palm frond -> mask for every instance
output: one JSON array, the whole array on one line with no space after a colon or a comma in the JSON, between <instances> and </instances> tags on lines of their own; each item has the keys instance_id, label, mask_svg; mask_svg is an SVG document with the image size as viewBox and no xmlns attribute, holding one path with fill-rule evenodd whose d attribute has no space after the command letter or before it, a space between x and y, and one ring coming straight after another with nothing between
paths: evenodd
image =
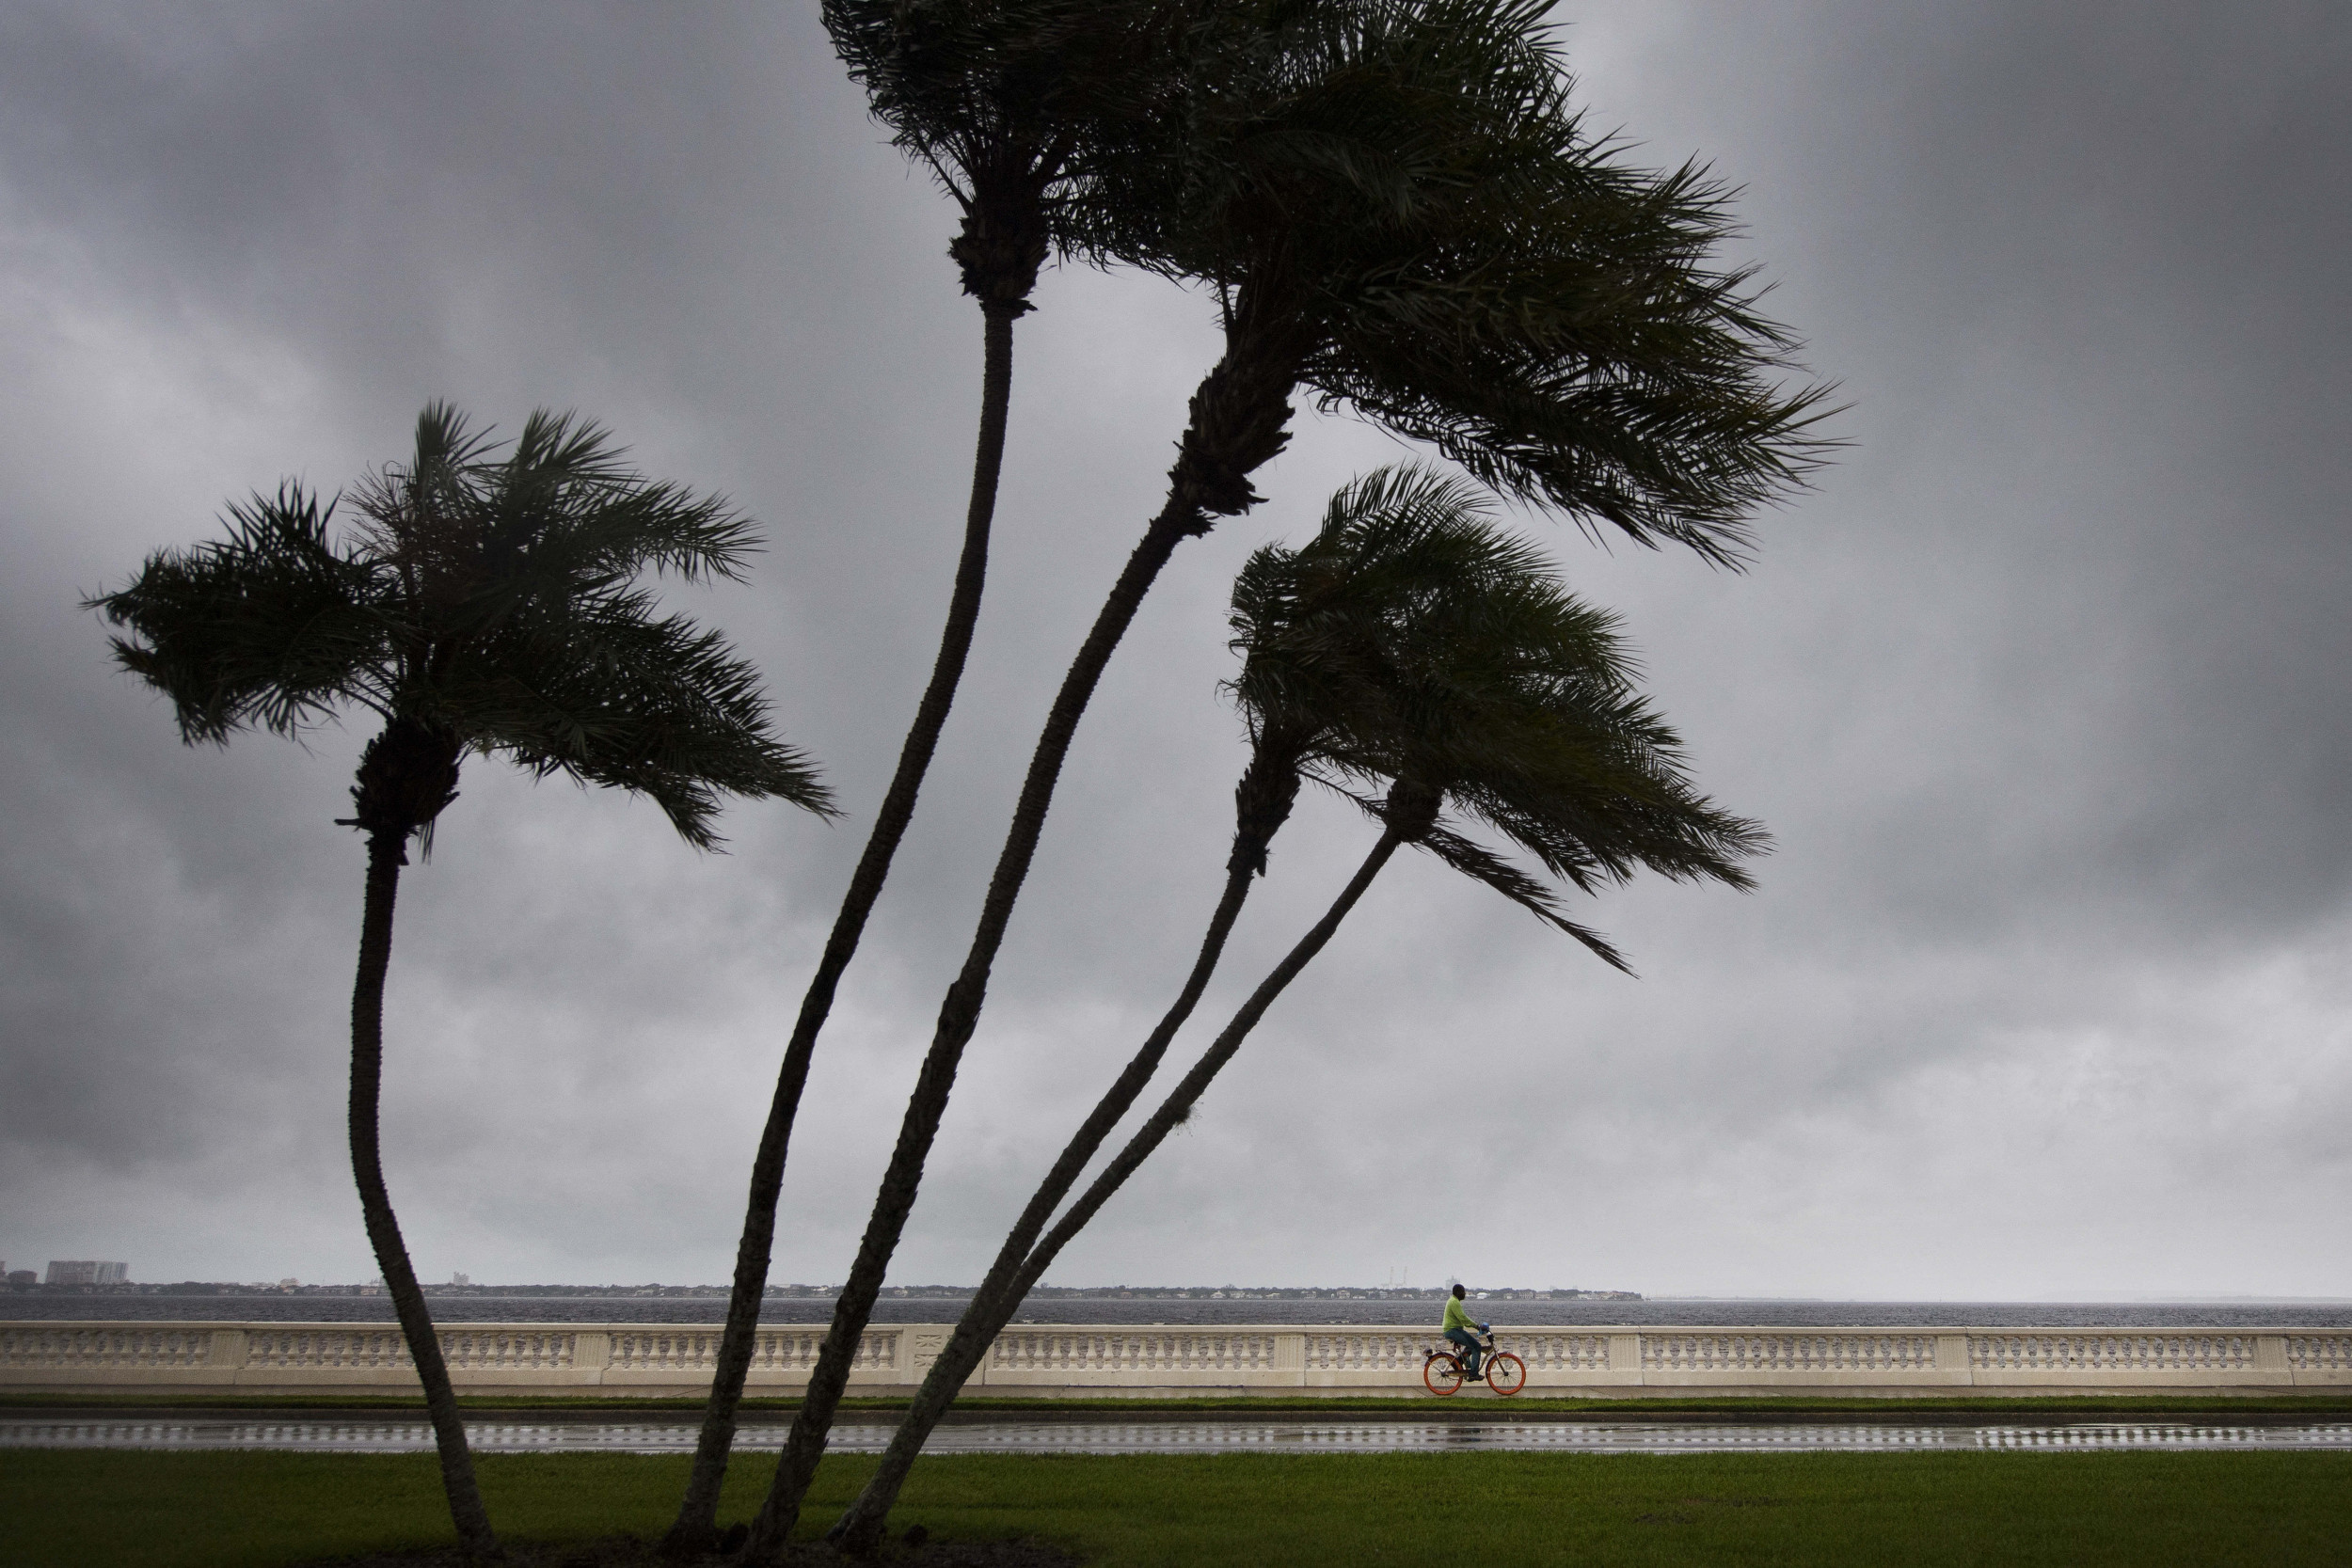
<instances>
[{"instance_id":1,"label":"palm frond","mask_svg":"<svg viewBox=\"0 0 2352 1568\"><path fill-rule=\"evenodd\" d=\"M507 756L541 776L560 772L584 783L617 786L646 794L662 806L681 834L702 848L718 843L709 827L720 794L781 799L822 816L836 815L833 800L804 754L771 735L770 707L754 667L734 654L723 636L678 616L653 618L644 598L627 594L563 616L544 614L510 626L452 668L437 690L452 708L466 713L474 748Z\"/></svg>"},{"instance_id":2,"label":"palm frond","mask_svg":"<svg viewBox=\"0 0 2352 1568\"><path fill-rule=\"evenodd\" d=\"M337 551L327 537L334 508L290 481L272 497L255 496L228 509L229 538L188 550L157 552L121 590L85 600L85 606L130 634L109 640L117 663L171 700L183 740L224 744L235 731L254 726L291 738L349 701L388 712L392 685L385 619L379 609L385 575L370 561Z\"/></svg>"}]
</instances>

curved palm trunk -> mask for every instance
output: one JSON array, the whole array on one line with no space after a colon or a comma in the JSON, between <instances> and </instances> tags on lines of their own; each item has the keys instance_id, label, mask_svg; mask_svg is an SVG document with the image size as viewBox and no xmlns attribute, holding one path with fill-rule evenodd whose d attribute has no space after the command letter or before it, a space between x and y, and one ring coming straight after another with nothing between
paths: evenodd
<instances>
[{"instance_id":1,"label":"curved palm trunk","mask_svg":"<svg viewBox=\"0 0 2352 1568\"><path fill-rule=\"evenodd\" d=\"M1260 749L1235 790L1237 826L1225 887L1206 930L1196 961L1176 999L1069 1143L1007 1236L990 1270L929 1372L878 1473L834 1533L854 1552L870 1552L913 1458L985 1354L996 1330L1017 1309L1025 1288L1017 1286L1021 1270L1040 1234L1115 1126L1140 1096L1175 1036L1190 1017L1215 971L1256 877L1264 871L1267 846L1293 809L1299 777L1289 755ZM858 1529L867 1497L880 1498L867 1529Z\"/></svg>"},{"instance_id":2,"label":"curved palm trunk","mask_svg":"<svg viewBox=\"0 0 2352 1568\"><path fill-rule=\"evenodd\" d=\"M382 1053L382 1015L400 868L405 862L405 832L379 828L370 833L361 942L352 1006L352 1053L348 1117L352 1163L363 1211L365 1226L422 1386L435 1436L444 1488L459 1537L469 1556L481 1560L502 1558L480 1494L453 1392L428 1310L398 1227L382 1172L378 1129Z\"/></svg>"},{"instance_id":3,"label":"curved palm trunk","mask_svg":"<svg viewBox=\"0 0 2352 1568\"><path fill-rule=\"evenodd\" d=\"M1135 550L1060 689L1033 757L1011 827L984 902L981 921L964 967L946 996L863 1240L794 1421L770 1493L752 1529L746 1554L754 1562L771 1560L783 1548L818 1460L857 1346L920 1183L922 1170L948 1099L962 1051L976 1030L991 969L1035 848L1064 757L1091 692L1147 591L1184 534L1168 521L1179 506L1172 501Z\"/></svg>"},{"instance_id":4,"label":"curved palm trunk","mask_svg":"<svg viewBox=\"0 0 2352 1568\"><path fill-rule=\"evenodd\" d=\"M1179 997L1065 1148L1005 1240L990 1270L926 1377L876 1476L835 1533L853 1553L870 1551L914 1457L986 1353L995 1332L1019 1306L1023 1294L1018 1283L1033 1243L1116 1124L1141 1094L1173 1037L1190 1015L1214 971L1254 878L1251 871L1232 872L1193 969ZM869 1510L868 1497L880 1498Z\"/></svg>"},{"instance_id":5,"label":"curved palm trunk","mask_svg":"<svg viewBox=\"0 0 2352 1568\"><path fill-rule=\"evenodd\" d=\"M1031 1250L991 1300L984 1317L977 1296L886 1451L880 1467L832 1533L851 1554L870 1554L879 1544L890 1510L929 1433L1026 1293L1056 1257L1179 1124L1279 996L1327 942L1405 838L1386 831L1327 911L1256 989L1205 1053L1051 1232ZM951 1368L948 1354L960 1352L959 1361Z\"/></svg>"},{"instance_id":6,"label":"curved palm trunk","mask_svg":"<svg viewBox=\"0 0 2352 1568\"><path fill-rule=\"evenodd\" d=\"M818 1036L908 826L966 662L983 594L990 539L1007 431L1012 368L1013 321L1025 307L985 304L983 397L963 545L935 666L901 750L900 758L796 1020L757 1148L714 1381L686 1495L663 1546L674 1557L707 1551L716 1540L716 1513L752 1353L770 1264L781 1184L792 1128Z\"/></svg>"},{"instance_id":7,"label":"curved palm trunk","mask_svg":"<svg viewBox=\"0 0 2352 1568\"><path fill-rule=\"evenodd\" d=\"M1288 399L1306 348L1304 336L1284 323L1280 330L1242 336L1195 392L1166 502L1129 558L1057 694L1035 750L964 965L945 998L870 1217L771 1487L744 1550L751 1561L770 1561L782 1552L819 1459L861 1337L920 1184L923 1168L952 1088L962 1051L976 1031L993 965L1033 857L1074 731L1104 671L1154 580L1183 539L1207 532L1215 515L1237 515L1255 502L1248 476L1279 451L1287 439ZM1253 307L1246 292L1235 311L1246 320Z\"/></svg>"}]
</instances>

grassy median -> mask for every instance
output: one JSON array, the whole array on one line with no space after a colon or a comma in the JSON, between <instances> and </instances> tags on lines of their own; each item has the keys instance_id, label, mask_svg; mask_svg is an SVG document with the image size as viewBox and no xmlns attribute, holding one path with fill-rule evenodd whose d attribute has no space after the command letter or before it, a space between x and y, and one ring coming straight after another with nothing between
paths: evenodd
<instances>
[{"instance_id":1,"label":"grassy median","mask_svg":"<svg viewBox=\"0 0 2352 1568\"><path fill-rule=\"evenodd\" d=\"M1547 1455L939 1456L921 1465L895 1522L959 1538L1038 1536L1102 1568L1209 1565L1532 1564L2343 1564L2352 1535L2352 1452L2108 1453L2063 1454ZM0 1451L0 1557L23 1568L255 1568L451 1540L432 1456L10 1449ZM660 1530L683 1483L687 1462L679 1456L484 1455L478 1463L495 1520L510 1537L559 1541ZM871 1468L868 1457L828 1459L810 1508L810 1530L823 1527ZM774 1462L753 1455L735 1467L722 1518L749 1514Z\"/></svg>"}]
</instances>

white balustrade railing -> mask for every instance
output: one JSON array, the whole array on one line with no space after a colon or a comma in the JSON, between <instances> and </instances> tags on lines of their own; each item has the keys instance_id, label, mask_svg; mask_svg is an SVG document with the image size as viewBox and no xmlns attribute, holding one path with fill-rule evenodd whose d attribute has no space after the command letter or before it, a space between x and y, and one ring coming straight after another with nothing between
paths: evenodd
<instances>
[{"instance_id":1,"label":"white balustrade railing","mask_svg":"<svg viewBox=\"0 0 2352 1568\"><path fill-rule=\"evenodd\" d=\"M1316 1374L1380 1374L1407 1371L1418 1377L1425 1351L1431 1342L1427 1334L1397 1331L1372 1332L1310 1329L1302 1338L1302 1360L1306 1369Z\"/></svg>"},{"instance_id":2,"label":"white balustrade railing","mask_svg":"<svg viewBox=\"0 0 2352 1568\"><path fill-rule=\"evenodd\" d=\"M1001 1333L988 1358L988 1370L1004 1373L1138 1373L1263 1372L1277 1370L1278 1335L1270 1332L1232 1333L1214 1331L1138 1332L1109 1328L1074 1328L1039 1331L1021 1329Z\"/></svg>"},{"instance_id":3,"label":"white balustrade railing","mask_svg":"<svg viewBox=\"0 0 2352 1568\"><path fill-rule=\"evenodd\" d=\"M2074 1332L1971 1335L1969 1349L1971 1368L1976 1370L2053 1371L2247 1371L2256 1367L2256 1336L2249 1334Z\"/></svg>"},{"instance_id":4,"label":"white balustrade railing","mask_svg":"<svg viewBox=\"0 0 2352 1568\"><path fill-rule=\"evenodd\" d=\"M411 1370L414 1365L401 1333L396 1329L280 1329L262 1327L246 1332L242 1366L259 1369L321 1369L375 1370ZM445 1360L449 1360L457 1334L444 1333L441 1338Z\"/></svg>"},{"instance_id":5,"label":"white balustrade railing","mask_svg":"<svg viewBox=\"0 0 2352 1568\"><path fill-rule=\"evenodd\" d=\"M1530 1390L1626 1392L1641 1389L2152 1390L2352 1387L2352 1329L1826 1329L1503 1326L1497 1341L1527 1363ZM1000 1334L970 1386L1006 1390L1127 1393L1208 1389L1376 1393L1419 1389L1424 1353L1440 1342L1436 1331L1364 1325L1134 1326L1020 1324ZM82 1323L0 1323L0 1390L413 1390L416 1370L393 1324ZM439 1329L443 1355L461 1391L689 1393L708 1386L721 1340L717 1325L461 1324ZM906 1387L921 1381L951 1332L946 1323L871 1326L852 1356L852 1387ZM805 1385L826 1338L821 1326L793 1325L759 1329L748 1378L753 1394L791 1394Z\"/></svg>"},{"instance_id":6,"label":"white balustrade railing","mask_svg":"<svg viewBox=\"0 0 2352 1568\"><path fill-rule=\"evenodd\" d=\"M1930 1370L1937 1366L1937 1341L1935 1336L1912 1334L1730 1332L1726 1333L1649 1333L1642 1336L1641 1355L1644 1371L1835 1372Z\"/></svg>"},{"instance_id":7,"label":"white balustrade railing","mask_svg":"<svg viewBox=\"0 0 2352 1568\"><path fill-rule=\"evenodd\" d=\"M27 1324L0 1329L0 1369L174 1369L208 1366L215 1338L212 1329L187 1326L158 1327L108 1325L87 1327L64 1324Z\"/></svg>"},{"instance_id":8,"label":"white balustrade railing","mask_svg":"<svg viewBox=\"0 0 2352 1568\"><path fill-rule=\"evenodd\" d=\"M1534 1331L1505 1330L1499 1340L1526 1362L1532 1378L1547 1374L1605 1371L1611 1367L1610 1337L1603 1335Z\"/></svg>"},{"instance_id":9,"label":"white balustrade railing","mask_svg":"<svg viewBox=\"0 0 2352 1568\"><path fill-rule=\"evenodd\" d=\"M2328 1372L2352 1375L2352 1335L2290 1335L2286 1337L2286 1356L2289 1367L2298 1372Z\"/></svg>"},{"instance_id":10,"label":"white balustrade railing","mask_svg":"<svg viewBox=\"0 0 2352 1568\"><path fill-rule=\"evenodd\" d=\"M681 1372L707 1377L715 1372L721 1338L716 1326L706 1328L609 1329L609 1367L613 1370L641 1372ZM753 1375L787 1373L803 1380L814 1370L825 1335L821 1328L761 1332L756 1335L750 1365ZM850 1363L854 1372L896 1370L898 1332L882 1328L864 1335Z\"/></svg>"}]
</instances>

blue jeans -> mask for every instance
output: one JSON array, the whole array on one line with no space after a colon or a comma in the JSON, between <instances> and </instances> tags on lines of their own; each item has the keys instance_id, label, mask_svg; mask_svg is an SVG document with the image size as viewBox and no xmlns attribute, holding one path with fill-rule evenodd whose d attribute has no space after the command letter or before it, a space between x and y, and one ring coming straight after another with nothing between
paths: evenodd
<instances>
[{"instance_id":1,"label":"blue jeans","mask_svg":"<svg viewBox=\"0 0 2352 1568\"><path fill-rule=\"evenodd\" d=\"M1474 1379L1480 1375L1483 1349L1477 1337L1469 1331L1462 1329L1446 1330L1443 1338L1462 1348L1462 1359L1466 1377Z\"/></svg>"}]
</instances>

